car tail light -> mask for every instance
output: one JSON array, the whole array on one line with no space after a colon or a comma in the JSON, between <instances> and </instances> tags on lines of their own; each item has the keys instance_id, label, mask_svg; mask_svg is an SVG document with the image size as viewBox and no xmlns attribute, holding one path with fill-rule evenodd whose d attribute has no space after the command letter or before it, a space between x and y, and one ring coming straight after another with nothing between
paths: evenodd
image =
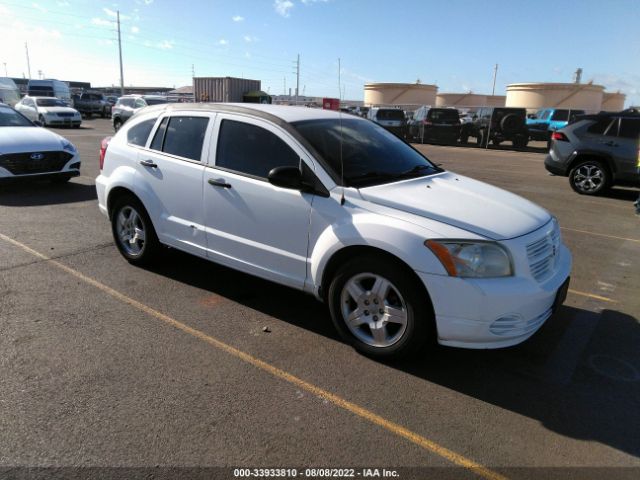
<instances>
[{"instance_id":1,"label":"car tail light","mask_svg":"<svg viewBox=\"0 0 640 480\"><path fill-rule=\"evenodd\" d=\"M561 132L553 132L551 136L551 138L552 140L568 142L569 141L565 134Z\"/></svg>"},{"instance_id":2,"label":"car tail light","mask_svg":"<svg viewBox=\"0 0 640 480\"><path fill-rule=\"evenodd\" d=\"M107 148L112 137L111 136L103 138L100 145L99 156L99 168L102 172L103 169L105 157L107 149Z\"/></svg>"}]
</instances>

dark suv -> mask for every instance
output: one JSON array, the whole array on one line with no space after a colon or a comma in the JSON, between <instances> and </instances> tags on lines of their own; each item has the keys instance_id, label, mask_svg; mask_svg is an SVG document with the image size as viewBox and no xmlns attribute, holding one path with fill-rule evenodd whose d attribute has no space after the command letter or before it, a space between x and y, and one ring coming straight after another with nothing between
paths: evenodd
<instances>
[{"instance_id":1,"label":"dark suv","mask_svg":"<svg viewBox=\"0 0 640 480\"><path fill-rule=\"evenodd\" d=\"M460 138L462 143L467 143L469 137L476 137L478 146L486 146L490 140L494 145L498 145L504 141L511 141L514 147L521 148L526 147L529 135L526 124L526 109L522 108L494 107L481 107L473 117L472 122L463 125Z\"/></svg>"},{"instance_id":2,"label":"dark suv","mask_svg":"<svg viewBox=\"0 0 640 480\"><path fill-rule=\"evenodd\" d=\"M579 117L576 122L552 134L550 151L545 160L545 169L554 174L568 176L572 188L580 194L595 195L616 184L636 186L639 181L636 165L639 152L640 122L640 110L630 109L621 112L613 113L604 113Z\"/></svg>"},{"instance_id":3,"label":"dark suv","mask_svg":"<svg viewBox=\"0 0 640 480\"><path fill-rule=\"evenodd\" d=\"M456 143L460 135L461 128L461 124L458 110L453 108L432 108L424 106L416 110L412 118L407 125L407 136L408 140L418 140L422 143L428 142L439 143Z\"/></svg>"}]
</instances>

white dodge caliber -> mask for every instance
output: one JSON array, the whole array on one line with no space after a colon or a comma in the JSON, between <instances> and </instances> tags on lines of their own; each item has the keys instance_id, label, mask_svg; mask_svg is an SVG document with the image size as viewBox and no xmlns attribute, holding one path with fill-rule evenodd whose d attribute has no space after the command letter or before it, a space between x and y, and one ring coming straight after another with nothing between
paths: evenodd
<instances>
[{"instance_id":1,"label":"white dodge caliber","mask_svg":"<svg viewBox=\"0 0 640 480\"><path fill-rule=\"evenodd\" d=\"M335 326L346 340L363 353L378 357L408 355L432 341L451 346L470 348L494 348L515 345L532 336L563 302L567 294L572 255L562 242L557 221L549 212L514 194L439 168L405 142L371 121L330 111L266 105L230 104L167 104L141 109L111 140L103 139L96 183L100 210L110 218L115 242L122 255L134 265L156 260L164 245L307 292L328 303Z\"/></svg>"}]
</instances>

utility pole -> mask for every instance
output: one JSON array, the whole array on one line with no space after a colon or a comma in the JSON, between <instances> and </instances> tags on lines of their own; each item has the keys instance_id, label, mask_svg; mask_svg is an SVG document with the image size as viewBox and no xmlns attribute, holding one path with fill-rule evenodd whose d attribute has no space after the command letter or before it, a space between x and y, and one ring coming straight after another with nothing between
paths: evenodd
<instances>
[{"instance_id":1,"label":"utility pole","mask_svg":"<svg viewBox=\"0 0 640 480\"><path fill-rule=\"evenodd\" d=\"M5 62L3 62L5 73L5 77L8 77L7 68L7 63Z\"/></svg>"},{"instance_id":2,"label":"utility pole","mask_svg":"<svg viewBox=\"0 0 640 480\"><path fill-rule=\"evenodd\" d=\"M342 90L341 73L341 60L342 59L338 58L338 77L339 97L339 101L342 94Z\"/></svg>"},{"instance_id":3,"label":"utility pole","mask_svg":"<svg viewBox=\"0 0 640 480\"><path fill-rule=\"evenodd\" d=\"M195 78L195 67L193 63L192 66L192 78Z\"/></svg>"},{"instance_id":4,"label":"utility pole","mask_svg":"<svg viewBox=\"0 0 640 480\"><path fill-rule=\"evenodd\" d=\"M124 95L124 84L123 69L122 54L121 35L120 20L119 9L117 12L117 22L118 44L119 53L120 75L120 83L121 95Z\"/></svg>"},{"instance_id":5,"label":"utility pole","mask_svg":"<svg viewBox=\"0 0 640 480\"><path fill-rule=\"evenodd\" d=\"M498 68L498 64L495 64L494 70L493 85L492 92L492 96L495 95L495 89L497 74Z\"/></svg>"},{"instance_id":6,"label":"utility pole","mask_svg":"<svg viewBox=\"0 0 640 480\"><path fill-rule=\"evenodd\" d=\"M297 57L296 68L296 80L295 99L295 103L297 106L298 102L299 89L300 71L300 56L298 53Z\"/></svg>"},{"instance_id":7,"label":"utility pole","mask_svg":"<svg viewBox=\"0 0 640 480\"><path fill-rule=\"evenodd\" d=\"M25 43L26 57L27 61L28 71L28 78L31 79L31 75L30 62L29 58L28 45L26 41Z\"/></svg>"},{"instance_id":8,"label":"utility pole","mask_svg":"<svg viewBox=\"0 0 640 480\"><path fill-rule=\"evenodd\" d=\"M286 95L286 75L284 78L283 91L283 95L287 96Z\"/></svg>"}]
</instances>

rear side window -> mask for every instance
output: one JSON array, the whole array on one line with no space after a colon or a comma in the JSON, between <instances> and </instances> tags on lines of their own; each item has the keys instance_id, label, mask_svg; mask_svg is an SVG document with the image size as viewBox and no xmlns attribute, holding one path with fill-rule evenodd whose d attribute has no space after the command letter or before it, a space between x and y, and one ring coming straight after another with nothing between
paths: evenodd
<instances>
[{"instance_id":1,"label":"rear side window","mask_svg":"<svg viewBox=\"0 0 640 480\"><path fill-rule=\"evenodd\" d=\"M282 139L265 129L251 124L229 120L223 120L220 129L215 166L266 179L270 170L276 167L285 166L300 166L300 158Z\"/></svg>"},{"instance_id":2,"label":"rear side window","mask_svg":"<svg viewBox=\"0 0 640 480\"><path fill-rule=\"evenodd\" d=\"M598 135L602 135L612 122L612 120L609 116L604 118L597 119L595 123L588 127L587 132Z\"/></svg>"},{"instance_id":3,"label":"rear side window","mask_svg":"<svg viewBox=\"0 0 640 480\"><path fill-rule=\"evenodd\" d=\"M150 133L152 129L156 122L157 118L153 118L141 122L138 124L130 128L127 133L127 140L129 144L140 146L145 146Z\"/></svg>"},{"instance_id":4,"label":"rear side window","mask_svg":"<svg viewBox=\"0 0 640 480\"><path fill-rule=\"evenodd\" d=\"M201 161L203 142L209 119L205 117L173 116L169 120L164 133L164 140L162 144L162 151L166 153L197 161ZM155 144L161 129L159 129L153 142Z\"/></svg>"},{"instance_id":5,"label":"rear side window","mask_svg":"<svg viewBox=\"0 0 640 480\"><path fill-rule=\"evenodd\" d=\"M636 119L622 118L619 133L620 137L628 138L638 140L640 137L640 119Z\"/></svg>"},{"instance_id":6,"label":"rear side window","mask_svg":"<svg viewBox=\"0 0 640 480\"><path fill-rule=\"evenodd\" d=\"M617 136L618 134L619 123L619 119L615 118L605 133L606 136Z\"/></svg>"},{"instance_id":7,"label":"rear side window","mask_svg":"<svg viewBox=\"0 0 640 480\"><path fill-rule=\"evenodd\" d=\"M168 123L169 117L165 117L158 128L150 146L151 150L162 151L162 148L167 125Z\"/></svg>"}]
</instances>

